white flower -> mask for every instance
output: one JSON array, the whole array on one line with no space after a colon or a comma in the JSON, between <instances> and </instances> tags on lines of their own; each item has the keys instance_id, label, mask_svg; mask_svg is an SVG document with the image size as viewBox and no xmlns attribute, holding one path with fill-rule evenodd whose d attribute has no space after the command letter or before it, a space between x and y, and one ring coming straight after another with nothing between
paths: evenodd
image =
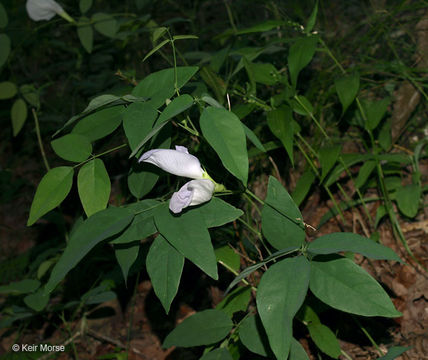
<instances>
[{"instance_id":1,"label":"white flower","mask_svg":"<svg viewBox=\"0 0 428 360\"><path fill-rule=\"evenodd\" d=\"M214 191L215 185L211 180L205 179L199 179L190 181L180 188L180 190L172 195L170 202L169 207L172 212L177 214L181 212L183 208L190 206L198 205L205 202L209 201L212 197Z\"/></svg>"},{"instance_id":2,"label":"white flower","mask_svg":"<svg viewBox=\"0 0 428 360\"><path fill-rule=\"evenodd\" d=\"M159 167L165 171L175 175L195 179L202 179L204 172L198 159L198 158L188 153L187 148L180 146L176 146L176 150L168 149L154 149L146 152L140 157L139 162L141 161L150 163Z\"/></svg>"},{"instance_id":3,"label":"white flower","mask_svg":"<svg viewBox=\"0 0 428 360\"><path fill-rule=\"evenodd\" d=\"M75 22L63 9L56 1L52 0L27 0L26 5L26 9L28 14L31 19L35 21L48 20L52 19L55 15L59 15L65 19L70 22Z\"/></svg>"}]
</instances>

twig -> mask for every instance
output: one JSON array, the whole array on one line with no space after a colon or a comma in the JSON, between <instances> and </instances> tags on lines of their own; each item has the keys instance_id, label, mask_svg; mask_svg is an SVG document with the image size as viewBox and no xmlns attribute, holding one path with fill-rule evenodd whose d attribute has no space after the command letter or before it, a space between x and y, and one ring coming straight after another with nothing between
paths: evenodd
<instances>
[{"instance_id":1,"label":"twig","mask_svg":"<svg viewBox=\"0 0 428 360\"><path fill-rule=\"evenodd\" d=\"M36 133L40 150L44 163L45 166L48 172L50 169L50 168L44 149L41 137L39 124L37 114L34 108L32 108L32 112L34 119L35 123Z\"/></svg>"}]
</instances>

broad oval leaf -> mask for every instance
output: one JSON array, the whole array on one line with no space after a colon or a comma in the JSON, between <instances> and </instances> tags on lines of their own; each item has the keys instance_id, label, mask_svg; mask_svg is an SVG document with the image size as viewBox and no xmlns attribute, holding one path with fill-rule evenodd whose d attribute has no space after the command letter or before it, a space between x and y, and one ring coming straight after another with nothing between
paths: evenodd
<instances>
[{"instance_id":1,"label":"broad oval leaf","mask_svg":"<svg viewBox=\"0 0 428 360\"><path fill-rule=\"evenodd\" d=\"M209 276L216 280L218 279L217 264L213 247L211 243L210 235L203 219L198 213L187 212L177 216L173 215L170 211L166 202L163 206L158 207L155 213L155 223L158 230L167 240L175 248L183 255L197 266Z\"/></svg>"},{"instance_id":2,"label":"broad oval leaf","mask_svg":"<svg viewBox=\"0 0 428 360\"><path fill-rule=\"evenodd\" d=\"M140 243L135 243L128 244L124 246L115 246L115 255L122 272L126 284L129 271L131 267L136 260L138 256L140 248Z\"/></svg>"},{"instance_id":3,"label":"broad oval leaf","mask_svg":"<svg viewBox=\"0 0 428 360\"><path fill-rule=\"evenodd\" d=\"M248 156L246 146L246 139L245 132L239 119L236 115L222 108L208 107L203 112L200 119L200 125L204 136L219 156L224 166L246 186L248 177Z\"/></svg>"},{"instance_id":4,"label":"broad oval leaf","mask_svg":"<svg viewBox=\"0 0 428 360\"><path fill-rule=\"evenodd\" d=\"M310 264L303 255L297 257L284 259L271 266L263 275L258 288L256 301L259 314L267 334L272 351L278 359L287 359L290 349L292 338L292 322L295 315L305 299L308 289L310 273Z\"/></svg>"},{"instance_id":5,"label":"broad oval leaf","mask_svg":"<svg viewBox=\"0 0 428 360\"><path fill-rule=\"evenodd\" d=\"M387 294L379 284L363 269L349 259L335 256L315 257L311 264L310 289L320 300L334 308L357 315L370 316L398 317L402 315L395 308Z\"/></svg>"},{"instance_id":6,"label":"broad oval leaf","mask_svg":"<svg viewBox=\"0 0 428 360\"><path fill-rule=\"evenodd\" d=\"M265 357L269 356L271 352L268 339L262 323L258 315L251 315L243 321L239 327L239 337L244 346L252 352Z\"/></svg>"},{"instance_id":7,"label":"broad oval leaf","mask_svg":"<svg viewBox=\"0 0 428 360\"><path fill-rule=\"evenodd\" d=\"M152 129L155 122L158 114L156 110L150 103L140 102L135 102L127 107L123 114L123 127L130 146L131 150L133 150L138 147L139 143L149 134Z\"/></svg>"},{"instance_id":8,"label":"broad oval leaf","mask_svg":"<svg viewBox=\"0 0 428 360\"><path fill-rule=\"evenodd\" d=\"M328 146L330 147L326 147L319 150L319 159L321 167L321 174L320 181L322 182L332 168L335 164L339 156L341 150L341 146Z\"/></svg>"},{"instance_id":9,"label":"broad oval leaf","mask_svg":"<svg viewBox=\"0 0 428 360\"><path fill-rule=\"evenodd\" d=\"M251 287L247 286L248 287L239 287L234 290L227 295L221 302L217 304L216 309L224 312L231 317L232 317L235 312L242 311L246 311L251 295Z\"/></svg>"},{"instance_id":10,"label":"broad oval leaf","mask_svg":"<svg viewBox=\"0 0 428 360\"><path fill-rule=\"evenodd\" d=\"M277 249L281 249L289 247L299 248L302 244L305 238L305 233L299 224L302 224L302 215L289 194L276 178L271 176L269 179L267 196L262 211L262 231L269 243Z\"/></svg>"},{"instance_id":11,"label":"broad oval leaf","mask_svg":"<svg viewBox=\"0 0 428 360\"><path fill-rule=\"evenodd\" d=\"M318 36L307 36L297 39L295 42L290 48L288 58L288 63L290 76L292 84L296 86L298 76L300 72L303 68L307 66L312 59L315 53L316 47L318 40Z\"/></svg>"},{"instance_id":12,"label":"broad oval leaf","mask_svg":"<svg viewBox=\"0 0 428 360\"><path fill-rule=\"evenodd\" d=\"M93 48L93 42L94 32L91 24L89 19L86 17L82 17L79 20L78 24L77 22L77 31L78 37L84 49L89 53L91 53Z\"/></svg>"},{"instance_id":13,"label":"broad oval leaf","mask_svg":"<svg viewBox=\"0 0 428 360\"><path fill-rule=\"evenodd\" d=\"M122 119L123 106L115 106L104 109L98 111L81 119L73 128L72 133L83 135L87 137L91 142L105 137L114 131L120 126ZM95 106L95 98L88 107L92 104Z\"/></svg>"},{"instance_id":14,"label":"broad oval leaf","mask_svg":"<svg viewBox=\"0 0 428 360\"><path fill-rule=\"evenodd\" d=\"M131 210L124 208L110 207L95 214L83 222L71 235L64 252L55 266L45 287L45 291L51 292L57 285L78 262L95 246L102 241L120 232L132 221L134 214Z\"/></svg>"},{"instance_id":15,"label":"broad oval leaf","mask_svg":"<svg viewBox=\"0 0 428 360\"><path fill-rule=\"evenodd\" d=\"M73 177L73 167L62 166L64 167L57 167L49 170L42 179L36 191L31 207L27 226L31 226L33 224L41 217L60 204L65 198L71 189Z\"/></svg>"},{"instance_id":16,"label":"broad oval leaf","mask_svg":"<svg viewBox=\"0 0 428 360\"><path fill-rule=\"evenodd\" d=\"M14 97L17 93L17 87L15 83L8 81L3 81L5 82L0 82L0 100L8 99ZM1 7L1 3L0 5Z\"/></svg>"},{"instance_id":17,"label":"broad oval leaf","mask_svg":"<svg viewBox=\"0 0 428 360\"><path fill-rule=\"evenodd\" d=\"M293 338L291 344L290 350L290 354L289 359L292 360L309 360L309 358L302 345L297 340Z\"/></svg>"},{"instance_id":18,"label":"broad oval leaf","mask_svg":"<svg viewBox=\"0 0 428 360\"><path fill-rule=\"evenodd\" d=\"M147 199L129 205L127 208L132 211L136 214L131 224L117 237L112 240L111 243L116 244L123 244L130 243L135 241L144 239L151 235L155 234L157 231L154 221L153 217L157 207L162 206L162 203L152 199Z\"/></svg>"},{"instance_id":19,"label":"broad oval leaf","mask_svg":"<svg viewBox=\"0 0 428 360\"><path fill-rule=\"evenodd\" d=\"M153 241L146 258L146 267L155 292L164 307L166 313L168 313L172 302L178 290L179 285L184 264L184 257L173 247L169 243L161 234Z\"/></svg>"},{"instance_id":20,"label":"broad oval leaf","mask_svg":"<svg viewBox=\"0 0 428 360\"><path fill-rule=\"evenodd\" d=\"M172 346L189 347L213 344L220 341L227 336L233 326L233 322L231 320L224 312L213 309L208 309L197 313L187 318L174 329L166 338L162 347L167 348Z\"/></svg>"},{"instance_id":21,"label":"broad oval leaf","mask_svg":"<svg viewBox=\"0 0 428 360\"><path fill-rule=\"evenodd\" d=\"M177 97L172 100L165 108L161 113L157 122L159 124L164 122L176 116L184 111L193 105L194 101L193 97L187 94L182 95Z\"/></svg>"},{"instance_id":22,"label":"broad oval leaf","mask_svg":"<svg viewBox=\"0 0 428 360\"><path fill-rule=\"evenodd\" d=\"M384 116L386 112L391 101L392 100L388 97L378 101L361 100L361 102L366 118L365 128L369 131L371 131L375 129Z\"/></svg>"},{"instance_id":23,"label":"broad oval leaf","mask_svg":"<svg viewBox=\"0 0 428 360\"><path fill-rule=\"evenodd\" d=\"M215 253L217 261L222 265L228 269L233 271L234 272L239 272L240 266L240 257L232 248L227 245L225 245L215 249Z\"/></svg>"},{"instance_id":24,"label":"broad oval leaf","mask_svg":"<svg viewBox=\"0 0 428 360\"><path fill-rule=\"evenodd\" d=\"M149 102L156 109L165 104L165 101L173 96L175 91L175 77L174 72L176 71L177 79L177 88L179 89L186 84L199 69L197 66L186 66L184 67L176 67L175 71L174 68L164 69L149 75L139 82L132 92L132 95L139 97L143 97L150 98Z\"/></svg>"},{"instance_id":25,"label":"broad oval leaf","mask_svg":"<svg viewBox=\"0 0 428 360\"><path fill-rule=\"evenodd\" d=\"M84 136L77 134L70 133L52 141L51 142L52 148L57 155L63 159L74 162L82 162L86 160L91 155L92 151L92 146L89 139Z\"/></svg>"},{"instance_id":26,"label":"broad oval leaf","mask_svg":"<svg viewBox=\"0 0 428 360\"><path fill-rule=\"evenodd\" d=\"M20 131L25 123L25 122L27 118L27 106L24 100L19 98L13 103L11 110L11 119L12 123L13 135L14 137L17 136Z\"/></svg>"},{"instance_id":27,"label":"broad oval leaf","mask_svg":"<svg viewBox=\"0 0 428 360\"><path fill-rule=\"evenodd\" d=\"M24 280L13 282L7 285L4 285L0 286L0 294L8 294L17 295L21 294L32 293L36 291L40 286L40 281L33 279L24 279Z\"/></svg>"},{"instance_id":28,"label":"broad oval leaf","mask_svg":"<svg viewBox=\"0 0 428 360\"><path fill-rule=\"evenodd\" d=\"M209 228L221 226L233 221L243 215L243 211L233 206L221 199L217 197L213 197L210 201L201 205L196 208L192 208L187 211L192 212L197 212L204 218L206 226Z\"/></svg>"},{"instance_id":29,"label":"broad oval leaf","mask_svg":"<svg viewBox=\"0 0 428 360\"><path fill-rule=\"evenodd\" d=\"M401 212L405 215L411 218L415 217L417 215L422 192L420 186L416 184L411 184L399 188L396 193L396 198L397 204Z\"/></svg>"},{"instance_id":30,"label":"broad oval leaf","mask_svg":"<svg viewBox=\"0 0 428 360\"><path fill-rule=\"evenodd\" d=\"M87 12L92 6L93 0L80 0L79 5L80 10L82 14Z\"/></svg>"},{"instance_id":31,"label":"broad oval leaf","mask_svg":"<svg viewBox=\"0 0 428 360\"><path fill-rule=\"evenodd\" d=\"M391 260L403 262L393 250L372 240L357 234L344 232L342 233L333 233L322 236L314 240L308 247L308 251L314 254L331 254L343 251L349 251L361 254L369 258L374 259Z\"/></svg>"},{"instance_id":32,"label":"broad oval leaf","mask_svg":"<svg viewBox=\"0 0 428 360\"><path fill-rule=\"evenodd\" d=\"M335 80L335 87L340 101L342 105L342 114L344 114L350 105L351 105L358 93L360 84L360 77L358 73L353 74L344 76Z\"/></svg>"},{"instance_id":33,"label":"broad oval leaf","mask_svg":"<svg viewBox=\"0 0 428 360\"><path fill-rule=\"evenodd\" d=\"M32 309L38 312L42 311L46 306L49 301L49 295L45 293L42 289L40 289L36 292L28 295L23 299L25 304Z\"/></svg>"},{"instance_id":34,"label":"broad oval leaf","mask_svg":"<svg viewBox=\"0 0 428 360\"><path fill-rule=\"evenodd\" d=\"M293 117L291 108L287 106L284 106L267 113L267 120L269 128L274 135L280 140L284 147L288 155L292 165L294 167L293 147L294 131L293 121Z\"/></svg>"},{"instance_id":35,"label":"broad oval leaf","mask_svg":"<svg viewBox=\"0 0 428 360\"><path fill-rule=\"evenodd\" d=\"M111 37L111 38L115 36L118 29L118 25L117 21L112 15L103 13L97 13L93 15L92 16L92 22L94 23L94 27L98 32L107 37Z\"/></svg>"},{"instance_id":36,"label":"broad oval leaf","mask_svg":"<svg viewBox=\"0 0 428 360\"><path fill-rule=\"evenodd\" d=\"M311 338L320 350L332 358L337 359L341 353L340 345L338 340L334 333L326 326L320 323L308 323L308 328Z\"/></svg>"},{"instance_id":37,"label":"broad oval leaf","mask_svg":"<svg viewBox=\"0 0 428 360\"><path fill-rule=\"evenodd\" d=\"M229 351L225 348L218 348L203 355L199 360L233 360L233 358Z\"/></svg>"},{"instance_id":38,"label":"broad oval leaf","mask_svg":"<svg viewBox=\"0 0 428 360\"><path fill-rule=\"evenodd\" d=\"M110 196L111 186L110 179L106 169L102 160L98 158L96 158L85 164L79 171L77 181L79 197L86 214L89 217L95 213L106 208Z\"/></svg>"}]
</instances>

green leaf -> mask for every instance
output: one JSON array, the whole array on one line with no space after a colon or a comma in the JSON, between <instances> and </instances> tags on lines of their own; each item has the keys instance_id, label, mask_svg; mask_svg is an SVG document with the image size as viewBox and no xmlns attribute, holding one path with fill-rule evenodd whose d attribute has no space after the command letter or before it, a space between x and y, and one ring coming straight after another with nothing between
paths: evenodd
<instances>
[{"instance_id":1,"label":"green leaf","mask_svg":"<svg viewBox=\"0 0 428 360\"><path fill-rule=\"evenodd\" d=\"M153 242L147 255L146 262L147 270L155 292L164 307L166 313L169 313L170 306L177 293L184 264L184 257L173 247L169 243L162 235L159 235Z\"/></svg>"},{"instance_id":2,"label":"green leaf","mask_svg":"<svg viewBox=\"0 0 428 360\"><path fill-rule=\"evenodd\" d=\"M31 105L38 109L40 108L40 102L38 90L35 88L34 84L25 84L21 86L20 86L19 90L24 99Z\"/></svg>"},{"instance_id":3,"label":"green leaf","mask_svg":"<svg viewBox=\"0 0 428 360\"><path fill-rule=\"evenodd\" d=\"M312 105L306 97L302 95L296 95L294 99L291 103L293 111L297 113L298 114L305 116L309 116L313 114L314 110Z\"/></svg>"},{"instance_id":4,"label":"green leaf","mask_svg":"<svg viewBox=\"0 0 428 360\"><path fill-rule=\"evenodd\" d=\"M406 216L412 218L416 216L418 212L419 204L422 194L420 185L415 184L411 184L399 188L396 193L396 198L397 204L401 212Z\"/></svg>"},{"instance_id":5,"label":"green leaf","mask_svg":"<svg viewBox=\"0 0 428 360\"><path fill-rule=\"evenodd\" d=\"M240 35L247 34L251 33L264 32L271 30L280 26L284 25L285 23L284 21L274 20L268 20L261 23L260 23L248 28L240 30L235 34Z\"/></svg>"},{"instance_id":6,"label":"green leaf","mask_svg":"<svg viewBox=\"0 0 428 360\"><path fill-rule=\"evenodd\" d=\"M82 14L87 12L92 6L93 2L93 0L80 0L79 5L80 11Z\"/></svg>"},{"instance_id":7,"label":"green leaf","mask_svg":"<svg viewBox=\"0 0 428 360\"><path fill-rule=\"evenodd\" d=\"M379 133L378 138L379 143L381 146L383 150L388 151L392 144L392 136L391 132L392 120L390 119L385 121Z\"/></svg>"},{"instance_id":8,"label":"green leaf","mask_svg":"<svg viewBox=\"0 0 428 360\"><path fill-rule=\"evenodd\" d=\"M234 271L234 272L238 272L240 268L240 257L232 248L227 245L226 245L219 248L215 249L215 253L217 261L222 265L228 269L230 269Z\"/></svg>"},{"instance_id":9,"label":"green leaf","mask_svg":"<svg viewBox=\"0 0 428 360\"><path fill-rule=\"evenodd\" d=\"M157 124L162 123L174 117L183 112L189 108L193 105L194 101L193 97L187 94L184 94L173 99L166 107L160 115Z\"/></svg>"},{"instance_id":10,"label":"green leaf","mask_svg":"<svg viewBox=\"0 0 428 360\"><path fill-rule=\"evenodd\" d=\"M221 302L217 304L216 309L225 312L228 316L232 317L235 312L242 311L246 311L249 302L251 297L251 287L239 287L233 291L226 296Z\"/></svg>"},{"instance_id":11,"label":"green leaf","mask_svg":"<svg viewBox=\"0 0 428 360\"><path fill-rule=\"evenodd\" d=\"M53 269L50 277L44 291L51 292L67 274L89 251L102 241L120 232L131 222L134 217L134 213L126 208L120 208L110 207L95 214L83 222L71 235L64 252L61 256L58 262Z\"/></svg>"},{"instance_id":12,"label":"green leaf","mask_svg":"<svg viewBox=\"0 0 428 360\"><path fill-rule=\"evenodd\" d=\"M107 37L111 37L112 38L115 36L118 29L118 24L115 18L109 14L101 13L97 13L93 15L92 16L92 22L94 23L94 27L98 32Z\"/></svg>"},{"instance_id":13,"label":"green leaf","mask_svg":"<svg viewBox=\"0 0 428 360\"><path fill-rule=\"evenodd\" d=\"M93 41L94 33L91 23L90 25L90 21L91 20L86 17L82 16L79 20L77 24L77 31L78 37L84 49L89 53L91 53L93 48Z\"/></svg>"},{"instance_id":14,"label":"green leaf","mask_svg":"<svg viewBox=\"0 0 428 360\"><path fill-rule=\"evenodd\" d=\"M176 40L195 39L198 39L199 37L195 35L177 35L173 36L173 38L174 42Z\"/></svg>"},{"instance_id":15,"label":"green leaf","mask_svg":"<svg viewBox=\"0 0 428 360\"><path fill-rule=\"evenodd\" d=\"M233 221L243 215L243 210L238 209L221 199L217 197L213 197L209 202L205 203L199 207L188 210L190 212L197 212L204 218L206 226L209 228L221 226Z\"/></svg>"},{"instance_id":16,"label":"green leaf","mask_svg":"<svg viewBox=\"0 0 428 360\"><path fill-rule=\"evenodd\" d=\"M311 169L307 169L298 180L295 188L291 195L293 200L298 207L303 201L306 197L315 179L315 175L312 171Z\"/></svg>"},{"instance_id":17,"label":"green leaf","mask_svg":"<svg viewBox=\"0 0 428 360\"><path fill-rule=\"evenodd\" d=\"M125 282L127 281L128 274L131 267L137 258L139 253L140 245L139 243L133 243L126 246L115 247L115 255L122 272Z\"/></svg>"},{"instance_id":18,"label":"green leaf","mask_svg":"<svg viewBox=\"0 0 428 360\"><path fill-rule=\"evenodd\" d=\"M42 289L40 289L36 292L28 295L23 299L25 304L32 309L38 312L42 311L45 308L49 301L49 295L45 293Z\"/></svg>"},{"instance_id":19,"label":"green leaf","mask_svg":"<svg viewBox=\"0 0 428 360\"><path fill-rule=\"evenodd\" d=\"M27 226L31 226L33 224L41 217L59 205L65 198L71 189L73 178L73 167L63 166L51 169L45 174L37 188L31 207Z\"/></svg>"},{"instance_id":20,"label":"green leaf","mask_svg":"<svg viewBox=\"0 0 428 360\"><path fill-rule=\"evenodd\" d=\"M339 156L341 150L341 146L337 145L336 146L332 146L323 148L319 150L319 159L321 167L322 172L321 174L320 181L321 183L335 164Z\"/></svg>"},{"instance_id":21,"label":"green leaf","mask_svg":"<svg viewBox=\"0 0 428 360\"><path fill-rule=\"evenodd\" d=\"M13 103L11 110L11 117L13 132L13 137L17 136L20 131L25 123L25 122L27 118L27 106L24 100L20 98Z\"/></svg>"},{"instance_id":22,"label":"green leaf","mask_svg":"<svg viewBox=\"0 0 428 360\"><path fill-rule=\"evenodd\" d=\"M295 42L290 48L288 58L288 63L290 76L292 84L296 87L298 75L303 68L307 66L312 59L315 53L316 47L318 40L318 36L307 36L297 39Z\"/></svg>"},{"instance_id":23,"label":"green leaf","mask_svg":"<svg viewBox=\"0 0 428 360\"><path fill-rule=\"evenodd\" d=\"M251 142L254 146L262 152L266 153L267 150L265 148L254 132L243 123L241 123L244 129L246 136Z\"/></svg>"},{"instance_id":24,"label":"green leaf","mask_svg":"<svg viewBox=\"0 0 428 360\"><path fill-rule=\"evenodd\" d=\"M132 95L139 97L150 98L149 102L156 109L165 104L165 101L173 96L175 92L174 81L175 83L174 68L169 68L151 74L146 77L136 86L132 92ZM178 89L185 85L195 74L199 68L195 66L190 66L186 67L176 67L177 79L177 85Z\"/></svg>"},{"instance_id":25,"label":"green leaf","mask_svg":"<svg viewBox=\"0 0 428 360\"><path fill-rule=\"evenodd\" d=\"M289 353L292 339L292 322L295 315L305 299L308 288L310 273L310 265L304 256L299 256L292 258L287 258L278 262L270 267L263 275L258 288L256 301L258 311L266 332L273 352L278 359L286 359Z\"/></svg>"},{"instance_id":26,"label":"green leaf","mask_svg":"<svg viewBox=\"0 0 428 360\"><path fill-rule=\"evenodd\" d=\"M250 315L243 321L239 327L239 337L244 346L252 352L262 356L267 357L271 355L271 351L268 339L262 323L258 315Z\"/></svg>"},{"instance_id":27,"label":"green leaf","mask_svg":"<svg viewBox=\"0 0 428 360\"><path fill-rule=\"evenodd\" d=\"M361 254L372 259L392 260L402 263L402 261L394 251L388 247L375 242L372 240L357 234L341 232L342 233L332 233L319 237L309 244L308 251L314 254L331 254L343 251L348 251Z\"/></svg>"},{"instance_id":28,"label":"green leaf","mask_svg":"<svg viewBox=\"0 0 428 360\"><path fill-rule=\"evenodd\" d=\"M17 93L17 87L15 83L9 81L5 81L0 83L0 100L9 99L14 97ZM0 5L1 7L1 3Z\"/></svg>"},{"instance_id":29,"label":"green leaf","mask_svg":"<svg viewBox=\"0 0 428 360\"><path fill-rule=\"evenodd\" d=\"M159 231L167 240L175 248L183 255L197 266L209 276L216 280L218 279L217 266L215 254L211 242L210 235L205 224L204 218L197 213L191 212L184 213L179 216L175 216L170 211L166 202L163 206L158 207L155 213L155 224Z\"/></svg>"},{"instance_id":30,"label":"green leaf","mask_svg":"<svg viewBox=\"0 0 428 360\"><path fill-rule=\"evenodd\" d=\"M155 29L154 28L152 35L152 41L153 43L157 42L157 41L161 36L167 32L168 28L164 27L159 27Z\"/></svg>"},{"instance_id":31,"label":"green leaf","mask_svg":"<svg viewBox=\"0 0 428 360\"><path fill-rule=\"evenodd\" d=\"M158 114L155 108L149 103L136 102L129 105L126 109L123 114L123 127L130 146L131 150L135 150L142 141L151 131L156 120Z\"/></svg>"},{"instance_id":32,"label":"green leaf","mask_svg":"<svg viewBox=\"0 0 428 360\"><path fill-rule=\"evenodd\" d=\"M213 344L220 341L227 336L233 326L233 323L227 315L221 311L212 309L208 309L197 313L187 318L174 329L165 339L163 345L164 348L168 348L172 346L189 347Z\"/></svg>"},{"instance_id":33,"label":"green leaf","mask_svg":"<svg viewBox=\"0 0 428 360\"><path fill-rule=\"evenodd\" d=\"M368 160L370 161L367 161L360 167L357 178L354 183L357 188L361 188L367 181L369 177L373 171L376 167L376 161L372 160Z\"/></svg>"},{"instance_id":34,"label":"green leaf","mask_svg":"<svg viewBox=\"0 0 428 360\"><path fill-rule=\"evenodd\" d=\"M146 55L143 59L142 61L144 62L146 60L160 49L167 44L171 42L171 40L170 39L166 39L164 40L158 44L150 51Z\"/></svg>"},{"instance_id":35,"label":"green leaf","mask_svg":"<svg viewBox=\"0 0 428 360\"><path fill-rule=\"evenodd\" d=\"M275 66L269 63L251 63L246 66L253 76L256 83L267 85L274 85L281 80L281 76Z\"/></svg>"},{"instance_id":36,"label":"green leaf","mask_svg":"<svg viewBox=\"0 0 428 360\"><path fill-rule=\"evenodd\" d=\"M17 295L36 292L35 291L40 287L40 281L33 279L25 279L17 282L13 282L7 285L4 285L0 286L0 294L8 294Z\"/></svg>"},{"instance_id":37,"label":"green leaf","mask_svg":"<svg viewBox=\"0 0 428 360\"><path fill-rule=\"evenodd\" d=\"M8 22L8 18L7 13L3 5L0 2L0 28L5 28L7 26Z\"/></svg>"},{"instance_id":38,"label":"green leaf","mask_svg":"<svg viewBox=\"0 0 428 360\"><path fill-rule=\"evenodd\" d=\"M225 348L218 348L203 355L199 360L233 360L233 358L229 351Z\"/></svg>"},{"instance_id":39,"label":"green leaf","mask_svg":"<svg viewBox=\"0 0 428 360\"><path fill-rule=\"evenodd\" d=\"M387 98L377 101L360 100L367 120L365 127L369 132L375 129L384 116L386 112L391 101L391 100L388 96Z\"/></svg>"},{"instance_id":40,"label":"green leaf","mask_svg":"<svg viewBox=\"0 0 428 360\"><path fill-rule=\"evenodd\" d=\"M289 359L292 360L309 360L309 358L303 347L296 339L292 338L290 350L290 354Z\"/></svg>"},{"instance_id":41,"label":"green leaf","mask_svg":"<svg viewBox=\"0 0 428 360\"><path fill-rule=\"evenodd\" d=\"M406 347L396 346L388 349L388 353L386 355L379 358L377 359L380 360L394 360L408 350L412 349L410 348L412 347Z\"/></svg>"},{"instance_id":42,"label":"green leaf","mask_svg":"<svg viewBox=\"0 0 428 360\"><path fill-rule=\"evenodd\" d=\"M203 112L200 119L200 124L204 137L219 156L225 168L231 172L235 176L246 186L248 177L248 156L246 146L246 141L245 132L238 117L233 113L221 108L207 107Z\"/></svg>"},{"instance_id":43,"label":"green leaf","mask_svg":"<svg viewBox=\"0 0 428 360\"><path fill-rule=\"evenodd\" d=\"M132 206L128 206L128 209L136 213L134 219L130 225L117 237L110 242L116 244L121 244L130 243L135 241L144 239L156 233L157 231L155 225L153 216L155 211L158 206L162 206L162 203L155 200L147 199L136 203Z\"/></svg>"},{"instance_id":44,"label":"green leaf","mask_svg":"<svg viewBox=\"0 0 428 360\"><path fill-rule=\"evenodd\" d=\"M307 34L311 33L311 32L315 25L318 11L318 0L317 0L315 4L314 8L309 18L306 26L304 32Z\"/></svg>"},{"instance_id":45,"label":"green leaf","mask_svg":"<svg viewBox=\"0 0 428 360\"><path fill-rule=\"evenodd\" d=\"M319 349L326 354L331 357L337 359L341 353L341 349L338 340L333 332L326 326L320 323L311 323L307 325L311 338Z\"/></svg>"},{"instance_id":46,"label":"green leaf","mask_svg":"<svg viewBox=\"0 0 428 360\"><path fill-rule=\"evenodd\" d=\"M92 146L88 138L82 135L76 134L71 133L64 136L55 140L51 141L52 148L57 155L63 159L74 162L82 162L86 160L91 155L92 151Z\"/></svg>"},{"instance_id":47,"label":"green leaf","mask_svg":"<svg viewBox=\"0 0 428 360\"><path fill-rule=\"evenodd\" d=\"M365 271L351 260L346 258L329 256L315 258L311 263L311 269L310 288L316 297L325 303L336 309L354 314L365 316L374 316L397 317L402 315L395 308L387 294L379 284Z\"/></svg>"},{"instance_id":48,"label":"green leaf","mask_svg":"<svg viewBox=\"0 0 428 360\"><path fill-rule=\"evenodd\" d=\"M74 133L86 136L91 142L105 137L110 134L114 131L120 126L122 119L123 112L125 108L122 106L115 106L109 108L103 109L85 117L78 122L73 128L72 133Z\"/></svg>"},{"instance_id":49,"label":"green leaf","mask_svg":"<svg viewBox=\"0 0 428 360\"><path fill-rule=\"evenodd\" d=\"M11 49L11 45L10 38L5 34L0 34L0 49L2 49L0 52L0 67L2 67L7 60L8 57Z\"/></svg>"},{"instance_id":50,"label":"green leaf","mask_svg":"<svg viewBox=\"0 0 428 360\"><path fill-rule=\"evenodd\" d=\"M262 232L270 244L277 249L289 247L299 248L302 244L305 238L305 232L297 223L301 223L302 215L289 194L275 178L270 175L269 180L267 196L262 211Z\"/></svg>"},{"instance_id":51,"label":"green leaf","mask_svg":"<svg viewBox=\"0 0 428 360\"><path fill-rule=\"evenodd\" d=\"M88 218L99 211L104 210L107 206L111 190L111 185L109 176L102 160L98 158L96 158L85 164L79 171L77 181L79 196L83 207Z\"/></svg>"},{"instance_id":52,"label":"green leaf","mask_svg":"<svg viewBox=\"0 0 428 360\"><path fill-rule=\"evenodd\" d=\"M342 105L342 114L344 114L348 108L352 103L356 97L358 93L360 84L360 77L358 73L352 73L354 74L344 76L340 78L335 79L335 87L340 101Z\"/></svg>"},{"instance_id":53,"label":"green leaf","mask_svg":"<svg viewBox=\"0 0 428 360\"><path fill-rule=\"evenodd\" d=\"M293 167L294 165L293 146L294 134L293 117L291 108L287 106L282 107L274 110L267 113L267 120L269 128L274 135L280 140L286 150Z\"/></svg>"}]
</instances>

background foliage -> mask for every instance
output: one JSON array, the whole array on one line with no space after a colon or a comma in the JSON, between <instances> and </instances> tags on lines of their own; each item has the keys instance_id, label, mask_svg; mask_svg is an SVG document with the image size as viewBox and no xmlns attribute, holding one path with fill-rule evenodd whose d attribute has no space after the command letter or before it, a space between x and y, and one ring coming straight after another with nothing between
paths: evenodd
<instances>
[{"instance_id":1,"label":"background foliage","mask_svg":"<svg viewBox=\"0 0 428 360\"><path fill-rule=\"evenodd\" d=\"M375 260L391 260L395 270L411 268L426 274L426 256L410 243L405 229L426 224L424 198L427 190L426 153L427 23L425 2L352 2L208 1L126 1L121 3L84 0L60 3L76 22L55 16L49 23L29 20L24 4L3 0L0 6L0 106L2 126L1 201L4 223L0 269L1 321L5 358L11 357L10 346L14 343L65 344L67 356L78 358L96 356L77 340L92 337L107 345L96 354L99 358L125 358L142 354L133 329L141 306L139 294L145 294L145 322L149 322L159 350L147 350L146 355L185 359L310 358L354 358L349 344L372 345L371 357L396 358L409 348L393 334L404 334L396 322L370 316L393 318L409 312L399 290L366 265ZM172 216L167 201L185 182L151 165L135 161L146 150L184 145L198 158L214 180L227 188L203 205L185 210L180 216ZM107 329L97 328L93 318L107 319L103 304L126 314L123 321L125 332L107 336ZM159 338L165 349L174 346L192 349L161 351ZM149 298L148 280L158 300ZM180 315L183 307L193 309Z\"/></svg>"}]
</instances>

